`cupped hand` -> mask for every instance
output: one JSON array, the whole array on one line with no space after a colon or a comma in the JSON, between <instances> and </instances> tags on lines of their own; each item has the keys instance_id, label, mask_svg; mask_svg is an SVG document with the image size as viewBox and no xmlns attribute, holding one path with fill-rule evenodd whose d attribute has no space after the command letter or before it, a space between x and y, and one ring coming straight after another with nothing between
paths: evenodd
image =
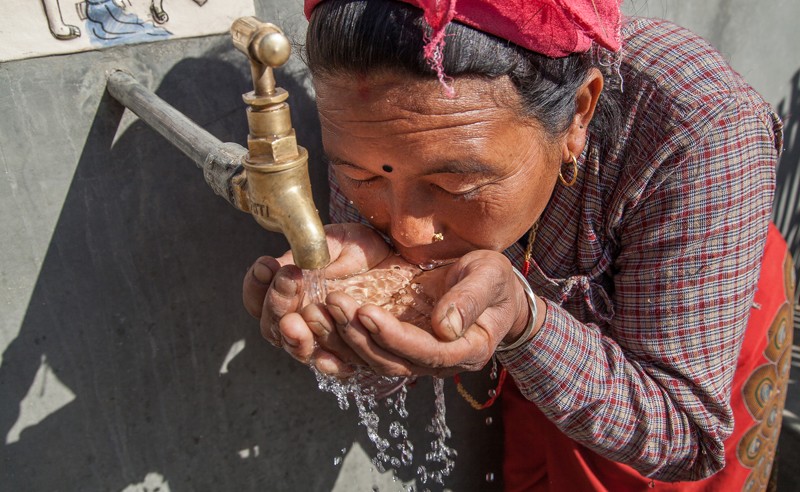
<instances>
[{"instance_id":1,"label":"cupped hand","mask_svg":"<svg viewBox=\"0 0 800 492\"><path fill-rule=\"evenodd\" d=\"M343 292L335 292L329 295L326 302L326 329L335 332L356 356L378 374L389 376L407 376L431 374L443 377L463 371L479 370L489 361L497 346L502 340L515 341L525 329L530 317L530 311L526 295L508 260L500 253L482 250L470 252L454 264L424 274L416 279L427 294L437 299L431 313L430 326L420 327L400 320L386 310L373 304L361 305ZM541 326L546 307L541 300L537 300L540 315L534 334ZM313 309L313 313L304 311L300 316L320 316L319 309Z\"/></svg>"},{"instance_id":2,"label":"cupped hand","mask_svg":"<svg viewBox=\"0 0 800 492\"><path fill-rule=\"evenodd\" d=\"M313 356L319 368L325 372L346 374L351 366L361 362L348 345L343 342L335 331L329 331L324 328L330 325L328 313L308 303L304 295L303 275L300 269L294 265L290 251L278 258L265 256L258 259L246 273L243 283L243 302L246 309L252 316L259 318L262 336L276 346L283 346L295 359L308 364ZM326 278L340 278L369 270L393 255L381 236L372 229L360 224L333 224L325 227L332 262L326 269ZM304 309L305 318L298 313Z\"/></svg>"}]
</instances>

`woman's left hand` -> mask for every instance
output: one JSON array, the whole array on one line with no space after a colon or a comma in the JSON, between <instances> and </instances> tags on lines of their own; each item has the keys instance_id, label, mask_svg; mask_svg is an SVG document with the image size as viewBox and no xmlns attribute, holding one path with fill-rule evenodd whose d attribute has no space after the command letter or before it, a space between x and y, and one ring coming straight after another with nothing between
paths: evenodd
<instances>
[{"instance_id":1,"label":"woman's left hand","mask_svg":"<svg viewBox=\"0 0 800 492\"><path fill-rule=\"evenodd\" d=\"M529 322L530 310L525 293L507 258L499 253L481 250L468 253L440 275L433 276L424 289L438 299L431 314L431 332L401 321L376 305L360 306L354 299L341 292L331 293L327 299L327 308L342 339L378 374L389 376L436 375L442 377L465 371L479 370L489 361L497 346L503 340L511 342L518 338ZM540 313L537 331L544 316L544 303L539 300Z\"/></svg>"}]
</instances>

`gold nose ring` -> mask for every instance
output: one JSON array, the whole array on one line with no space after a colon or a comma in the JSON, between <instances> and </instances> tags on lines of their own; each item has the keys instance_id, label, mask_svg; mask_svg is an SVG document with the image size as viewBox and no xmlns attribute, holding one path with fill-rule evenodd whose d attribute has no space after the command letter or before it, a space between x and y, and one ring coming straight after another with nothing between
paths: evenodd
<instances>
[{"instance_id":1,"label":"gold nose ring","mask_svg":"<svg viewBox=\"0 0 800 492\"><path fill-rule=\"evenodd\" d=\"M439 242L444 240L444 237L442 233L438 233L437 231L432 237L432 242Z\"/></svg>"}]
</instances>

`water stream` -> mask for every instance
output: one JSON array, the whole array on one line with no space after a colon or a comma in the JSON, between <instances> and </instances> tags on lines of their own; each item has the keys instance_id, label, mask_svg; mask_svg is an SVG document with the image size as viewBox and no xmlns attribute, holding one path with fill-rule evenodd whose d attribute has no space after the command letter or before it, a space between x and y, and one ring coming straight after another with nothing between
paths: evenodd
<instances>
[{"instance_id":1,"label":"water stream","mask_svg":"<svg viewBox=\"0 0 800 492\"><path fill-rule=\"evenodd\" d=\"M324 303L327 296L327 288L325 280L325 269L302 270L303 276L303 284L305 287L305 294L310 303L319 304Z\"/></svg>"},{"instance_id":2,"label":"water stream","mask_svg":"<svg viewBox=\"0 0 800 492\"><path fill-rule=\"evenodd\" d=\"M408 436L408 413L406 405L408 379L383 377L361 368L352 376L344 380L325 375L312 367L320 389L333 394L342 410L349 409L352 400L357 410L361 425L365 427L369 439L375 447L376 453L372 460L373 466L382 473L389 469L399 470L404 467L412 467L415 447ZM425 464L418 466L416 471L419 482L423 484L433 482L442 485L454 468L456 451L445 443L451 434L445 420L446 412L442 379L433 378L435 401L434 415L426 429L431 435L430 449L425 455ZM328 290L323 270L304 271L303 275L307 298L312 302L323 303ZM410 274L400 287L392 284L396 299L383 306L391 308L390 304L409 306L408 295L423 296L418 284L410 283L414 276ZM371 285L374 291L376 286L387 287L386 281L398 281L398 269L395 265L384 272L373 273L369 280L379 282ZM368 281L361 284L354 282L349 283L360 295L385 296L385 292L370 292ZM382 426L378 415L379 403L383 404L391 422ZM334 460L334 465L339 465L343 459L338 455ZM420 312L410 313L412 318L419 318Z\"/></svg>"}]
</instances>

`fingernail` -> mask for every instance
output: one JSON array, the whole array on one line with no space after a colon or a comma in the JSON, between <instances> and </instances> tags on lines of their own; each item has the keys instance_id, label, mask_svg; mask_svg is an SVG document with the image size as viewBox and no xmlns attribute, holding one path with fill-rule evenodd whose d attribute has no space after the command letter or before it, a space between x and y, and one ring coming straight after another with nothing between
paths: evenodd
<instances>
[{"instance_id":1,"label":"fingernail","mask_svg":"<svg viewBox=\"0 0 800 492\"><path fill-rule=\"evenodd\" d=\"M331 328L326 324L316 321L308 321L307 323L313 332L318 336L323 337L327 336L331 332Z\"/></svg>"},{"instance_id":2,"label":"fingernail","mask_svg":"<svg viewBox=\"0 0 800 492\"><path fill-rule=\"evenodd\" d=\"M284 276L279 276L275 281L275 287L278 292L283 296L290 297L296 295L298 290L297 283L293 280Z\"/></svg>"},{"instance_id":3,"label":"fingernail","mask_svg":"<svg viewBox=\"0 0 800 492\"><path fill-rule=\"evenodd\" d=\"M462 335L462 320L460 315L454 304L451 304L446 312L444 320L447 326L453 334L455 340Z\"/></svg>"},{"instance_id":4,"label":"fingernail","mask_svg":"<svg viewBox=\"0 0 800 492\"><path fill-rule=\"evenodd\" d=\"M378 327L372 319L368 316L361 314L358 315L359 320L364 327L372 333L376 335L379 331Z\"/></svg>"},{"instance_id":5,"label":"fingernail","mask_svg":"<svg viewBox=\"0 0 800 492\"><path fill-rule=\"evenodd\" d=\"M313 363L317 370L327 375L334 375L338 373L338 366L330 360L326 359L316 359Z\"/></svg>"},{"instance_id":6,"label":"fingernail","mask_svg":"<svg viewBox=\"0 0 800 492\"><path fill-rule=\"evenodd\" d=\"M282 336L281 338L283 344L293 348L297 348L299 347L299 343L298 341L291 338L285 337L287 336Z\"/></svg>"},{"instance_id":7,"label":"fingernail","mask_svg":"<svg viewBox=\"0 0 800 492\"><path fill-rule=\"evenodd\" d=\"M344 312L338 306L332 305L327 306L329 312L334 319L337 325L345 325L349 322Z\"/></svg>"},{"instance_id":8,"label":"fingernail","mask_svg":"<svg viewBox=\"0 0 800 492\"><path fill-rule=\"evenodd\" d=\"M256 280L262 283L267 285L271 282L273 275L272 269L259 262L254 264L253 270L253 274Z\"/></svg>"}]
</instances>

